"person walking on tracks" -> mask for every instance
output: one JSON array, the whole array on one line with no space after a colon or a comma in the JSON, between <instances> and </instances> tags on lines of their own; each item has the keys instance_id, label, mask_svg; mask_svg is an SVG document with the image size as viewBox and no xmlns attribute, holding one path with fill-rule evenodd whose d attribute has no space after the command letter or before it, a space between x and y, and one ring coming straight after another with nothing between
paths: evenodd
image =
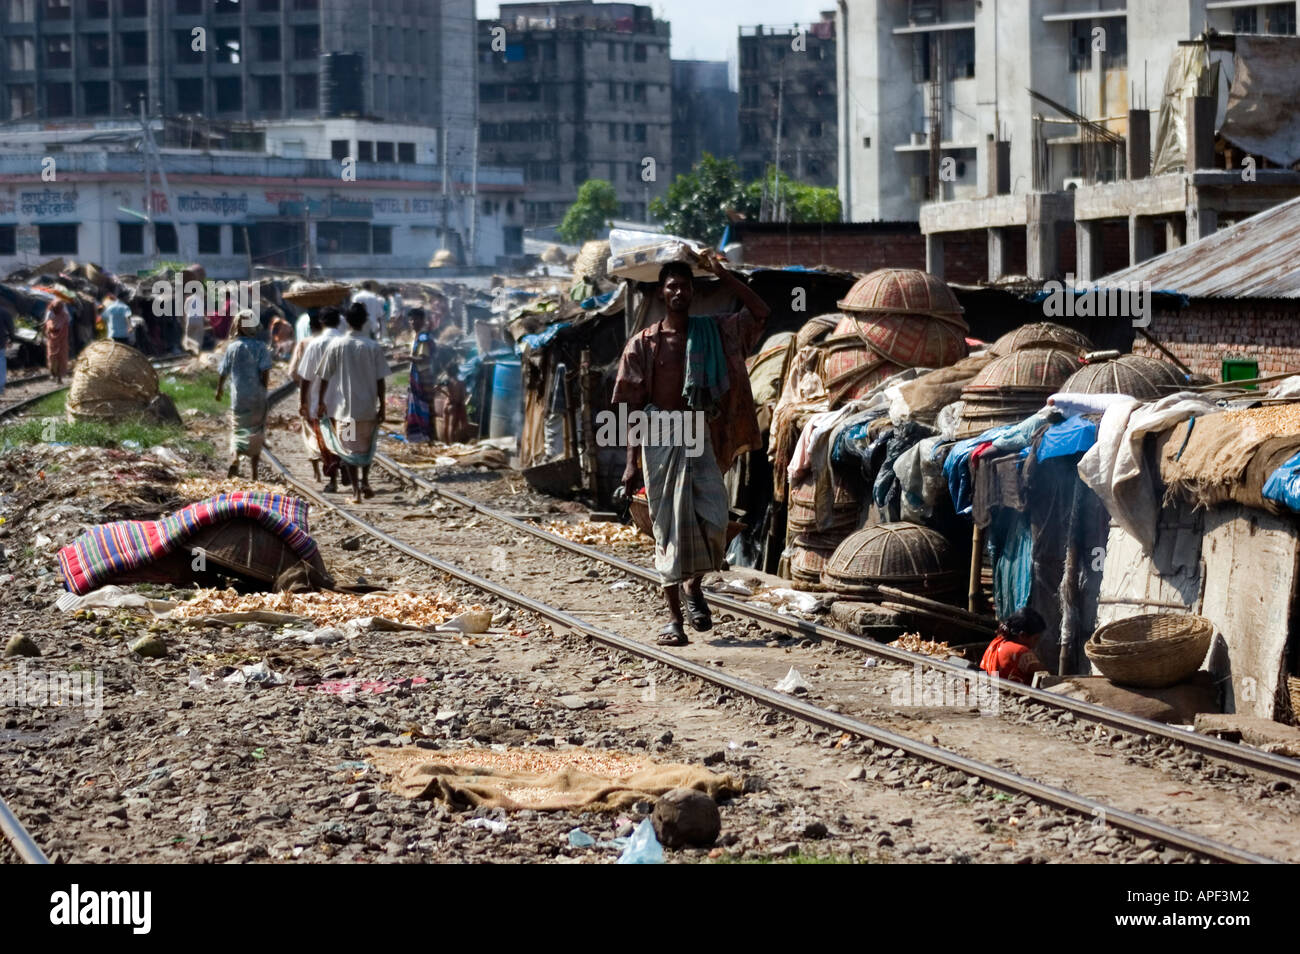
<instances>
[{"instance_id":1,"label":"person walking on tracks","mask_svg":"<svg viewBox=\"0 0 1300 954\"><path fill-rule=\"evenodd\" d=\"M337 407L328 412L323 399L319 406L322 433L327 447L339 457L353 488L354 503L374 496L369 481L369 472L377 444L380 428L385 419L385 379L390 373L383 348L367 334L368 314L363 303L352 303L347 312L348 333L331 344L324 355L319 373L322 395L337 379L339 399Z\"/></svg>"},{"instance_id":2,"label":"person walking on tracks","mask_svg":"<svg viewBox=\"0 0 1300 954\"><path fill-rule=\"evenodd\" d=\"M300 387L299 412L305 423L304 438L317 480L322 470L328 481L323 491L332 493L338 490L338 476L341 470L339 458L327 447L321 427L321 419L317 411L323 401L327 408L335 408L339 401L338 379L331 381L328 392L321 389L320 369L325 351L343 336L339 328L343 316L337 307L327 305L318 312L320 331L306 339L296 365L290 367ZM313 442L316 448L314 454L311 449Z\"/></svg>"},{"instance_id":3,"label":"person walking on tracks","mask_svg":"<svg viewBox=\"0 0 1300 954\"><path fill-rule=\"evenodd\" d=\"M628 421L649 422L643 429L631 422L622 438L627 443L627 463L621 485L630 497L643 477L655 541L655 566L661 576L670 620L658 637L661 645L686 645L681 599L683 588L690 622L695 631L708 631L713 623L700 585L703 573L722 567L729 507L722 476L739 453L762 445L744 360L762 335L770 310L762 298L734 276L715 254L705 253L701 261L743 305L735 315L693 316L689 313L694 291L693 270L683 262L668 263L659 271L659 293L667 315L630 339L621 357L613 397L614 406L626 405Z\"/></svg>"},{"instance_id":4,"label":"person walking on tracks","mask_svg":"<svg viewBox=\"0 0 1300 954\"><path fill-rule=\"evenodd\" d=\"M226 348L218 368L219 378L215 395L217 400L221 400L226 380L230 380L232 423L231 459L227 475L232 478L238 474L240 455L250 458L252 480L258 480L260 453L264 443L268 404L267 389L273 357L266 345L255 337L259 323L256 315L249 308L238 312L234 320L236 338Z\"/></svg>"},{"instance_id":5,"label":"person walking on tracks","mask_svg":"<svg viewBox=\"0 0 1300 954\"><path fill-rule=\"evenodd\" d=\"M438 347L434 339L434 330L426 327L425 311L420 308L410 309L409 316L414 336L410 352L410 364L405 432L408 443L424 443L433 441L435 437L433 418L434 391L437 368Z\"/></svg>"},{"instance_id":6,"label":"person walking on tracks","mask_svg":"<svg viewBox=\"0 0 1300 954\"><path fill-rule=\"evenodd\" d=\"M47 307L43 329L45 340L48 367L56 385L61 385L64 376L68 373L71 320L66 303L61 299L55 298Z\"/></svg>"}]
</instances>

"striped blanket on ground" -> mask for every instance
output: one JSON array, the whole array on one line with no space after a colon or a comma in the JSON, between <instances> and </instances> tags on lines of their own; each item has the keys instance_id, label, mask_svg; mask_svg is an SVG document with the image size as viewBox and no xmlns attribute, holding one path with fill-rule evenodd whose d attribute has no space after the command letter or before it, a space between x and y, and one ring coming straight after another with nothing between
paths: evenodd
<instances>
[{"instance_id":1,"label":"striped blanket on ground","mask_svg":"<svg viewBox=\"0 0 1300 954\"><path fill-rule=\"evenodd\" d=\"M255 520L276 535L305 561L316 553L317 547L308 530L308 503L296 497L263 492L235 492L200 501L158 520L112 522L91 529L60 550L59 559L66 589L80 596L97 588L123 573L146 565L182 547L200 531L236 518Z\"/></svg>"}]
</instances>

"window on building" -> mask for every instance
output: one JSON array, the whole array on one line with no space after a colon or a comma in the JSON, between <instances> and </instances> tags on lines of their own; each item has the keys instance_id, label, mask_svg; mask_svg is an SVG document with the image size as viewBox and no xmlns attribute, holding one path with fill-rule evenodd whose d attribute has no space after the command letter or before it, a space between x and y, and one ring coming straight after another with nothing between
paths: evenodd
<instances>
[{"instance_id":1,"label":"window on building","mask_svg":"<svg viewBox=\"0 0 1300 954\"><path fill-rule=\"evenodd\" d=\"M319 9L319 0L294 0L294 10L309 11Z\"/></svg>"},{"instance_id":2,"label":"window on building","mask_svg":"<svg viewBox=\"0 0 1300 954\"><path fill-rule=\"evenodd\" d=\"M67 20L71 18L71 0L45 0L43 14L45 20Z\"/></svg>"},{"instance_id":3,"label":"window on building","mask_svg":"<svg viewBox=\"0 0 1300 954\"><path fill-rule=\"evenodd\" d=\"M317 224L317 251L324 254L334 253L341 254L369 254L371 233L367 223L324 221Z\"/></svg>"},{"instance_id":4,"label":"window on building","mask_svg":"<svg viewBox=\"0 0 1300 954\"><path fill-rule=\"evenodd\" d=\"M126 255L139 255L144 253L144 227L142 223L119 223L119 253Z\"/></svg>"},{"instance_id":5,"label":"window on building","mask_svg":"<svg viewBox=\"0 0 1300 954\"><path fill-rule=\"evenodd\" d=\"M85 0L84 7L84 15L85 19L108 19L110 8L108 0Z\"/></svg>"},{"instance_id":6,"label":"window on building","mask_svg":"<svg viewBox=\"0 0 1300 954\"><path fill-rule=\"evenodd\" d=\"M249 235L247 226L232 226L232 253L236 255L246 256L248 253Z\"/></svg>"},{"instance_id":7,"label":"window on building","mask_svg":"<svg viewBox=\"0 0 1300 954\"><path fill-rule=\"evenodd\" d=\"M383 163L391 163L395 161L395 150L394 143L381 141L376 143L376 161Z\"/></svg>"},{"instance_id":8,"label":"window on building","mask_svg":"<svg viewBox=\"0 0 1300 954\"><path fill-rule=\"evenodd\" d=\"M350 156L350 141L346 139L335 139L331 141L331 158L334 160L342 160Z\"/></svg>"},{"instance_id":9,"label":"window on building","mask_svg":"<svg viewBox=\"0 0 1300 954\"><path fill-rule=\"evenodd\" d=\"M148 95L148 82L144 80L130 80L121 82L119 86L121 98L122 109L133 114L138 114L140 101L147 101Z\"/></svg>"},{"instance_id":10,"label":"window on building","mask_svg":"<svg viewBox=\"0 0 1300 954\"><path fill-rule=\"evenodd\" d=\"M633 94L632 101L638 103L646 103L646 86L642 83L638 83L633 85Z\"/></svg>"},{"instance_id":11,"label":"window on building","mask_svg":"<svg viewBox=\"0 0 1300 954\"><path fill-rule=\"evenodd\" d=\"M199 224L197 228L198 234L198 254L221 255L221 236L222 226L218 224Z\"/></svg>"},{"instance_id":12,"label":"window on building","mask_svg":"<svg viewBox=\"0 0 1300 954\"><path fill-rule=\"evenodd\" d=\"M45 116L50 117L60 117L72 115L74 111L73 106L73 88L70 82L61 82L49 83L43 83L45 94Z\"/></svg>"},{"instance_id":13,"label":"window on building","mask_svg":"<svg viewBox=\"0 0 1300 954\"><path fill-rule=\"evenodd\" d=\"M1069 71L1074 72L1085 72L1092 69L1092 20L1077 20L1070 23L1069 52Z\"/></svg>"},{"instance_id":14,"label":"window on building","mask_svg":"<svg viewBox=\"0 0 1300 954\"><path fill-rule=\"evenodd\" d=\"M387 255L392 254L392 226L372 226L371 231L372 253Z\"/></svg>"},{"instance_id":15,"label":"window on building","mask_svg":"<svg viewBox=\"0 0 1300 954\"><path fill-rule=\"evenodd\" d=\"M757 59L757 49L753 42L746 42L742 40L741 51L741 68L748 69L756 68L758 64Z\"/></svg>"},{"instance_id":16,"label":"window on building","mask_svg":"<svg viewBox=\"0 0 1300 954\"><path fill-rule=\"evenodd\" d=\"M176 60L180 64L198 64L203 62L204 52L194 49L194 38L189 30L176 30L174 34Z\"/></svg>"},{"instance_id":17,"label":"window on building","mask_svg":"<svg viewBox=\"0 0 1300 954\"><path fill-rule=\"evenodd\" d=\"M633 136L634 141L643 143L647 141L647 126L643 123L638 123L633 126L634 138Z\"/></svg>"},{"instance_id":18,"label":"window on building","mask_svg":"<svg viewBox=\"0 0 1300 954\"><path fill-rule=\"evenodd\" d=\"M36 89L34 84L12 84L8 86L9 102L9 118L17 120L32 116L36 111Z\"/></svg>"},{"instance_id":19,"label":"window on building","mask_svg":"<svg viewBox=\"0 0 1300 954\"><path fill-rule=\"evenodd\" d=\"M126 18L137 17L145 18L148 14L148 0L120 0L119 15Z\"/></svg>"},{"instance_id":20,"label":"window on building","mask_svg":"<svg viewBox=\"0 0 1300 954\"><path fill-rule=\"evenodd\" d=\"M265 26L257 28L257 40L258 60L265 62L279 62L281 58L281 36L279 26Z\"/></svg>"},{"instance_id":21,"label":"window on building","mask_svg":"<svg viewBox=\"0 0 1300 954\"><path fill-rule=\"evenodd\" d=\"M203 0L174 0L175 6L175 13L183 15L201 15L203 10Z\"/></svg>"},{"instance_id":22,"label":"window on building","mask_svg":"<svg viewBox=\"0 0 1300 954\"><path fill-rule=\"evenodd\" d=\"M257 7L260 12L268 12L279 11L281 8L281 0L257 0Z\"/></svg>"},{"instance_id":23,"label":"window on building","mask_svg":"<svg viewBox=\"0 0 1300 954\"><path fill-rule=\"evenodd\" d=\"M5 256L12 256L16 254L16 228L12 225L0 226L0 255Z\"/></svg>"},{"instance_id":24,"label":"window on building","mask_svg":"<svg viewBox=\"0 0 1300 954\"><path fill-rule=\"evenodd\" d=\"M76 255L78 251L78 225L74 224L66 225L41 225L38 232L39 252L42 256L69 255Z\"/></svg>"},{"instance_id":25,"label":"window on building","mask_svg":"<svg viewBox=\"0 0 1300 954\"><path fill-rule=\"evenodd\" d=\"M299 60L314 59L320 54L320 29L318 24L294 26L294 58Z\"/></svg>"},{"instance_id":26,"label":"window on building","mask_svg":"<svg viewBox=\"0 0 1300 954\"><path fill-rule=\"evenodd\" d=\"M950 32L947 52L948 74L950 79L966 79L975 77L975 31L971 29Z\"/></svg>"},{"instance_id":27,"label":"window on building","mask_svg":"<svg viewBox=\"0 0 1300 954\"><path fill-rule=\"evenodd\" d=\"M258 94L258 108L263 111L272 112L281 112L283 108L283 102L281 77L277 75L259 76L255 78Z\"/></svg>"},{"instance_id":28,"label":"window on building","mask_svg":"<svg viewBox=\"0 0 1300 954\"><path fill-rule=\"evenodd\" d=\"M759 142L758 128L756 123L750 122L741 123L741 142L746 145L753 145Z\"/></svg>"},{"instance_id":29,"label":"window on building","mask_svg":"<svg viewBox=\"0 0 1300 954\"><path fill-rule=\"evenodd\" d=\"M608 100L612 103L617 102L617 84L612 81L608 83Z\"/></svg>"},{"instance_id":30,"label":"window on building","mask_svg":"<svg viewBox=\"0 0 1300 954\"><path fill-rule=\"evenodd\" d=\"M520 255L523 251L523 231L522 227L516 226L508 226L503 228L503 252L507 255Z\"/></svg>"},{"instance_id":31,"label":"window on building","mask_svg":"<svg viewBox=\"0 0 1300 954\"><path fill-rule=\"evenodd\" d=\"M176 107L179 112L185 114L204 112L203 81L198 78L188 78L175 80L175 95Z\"/></svg>"},{"instance_id":32,"label":"window on building","mask_svg":"<svg viewBox=\"0 0 1300 954\"><path fill-rule=\"evenodd\" d=\"M319 87L317 75L312 74L294 76L294 108L298 110L313 110L318 107Z\"/></svg>"},{"instance_id":33,"label":"window on building","mask_svg":"<svg viewBox=\"0 0 1300 954\"><path fill-rule=\"evenodd\" d=\"M157 253L175 254L178 250L178 238L175 226L170 223L154 223L154 234Z\"/></svg>"},{"instance_id":34,"label":"window on building","mask_svg":"<svg viewBox=\"0 0 1300 954\"><path fill-rule=\"evenodd\" d=\"M1105 42L1106 48L1103 55L1104 69L1127 69L1127 21L1123 16L1096 21L1105 31Z\"/></svg>"},{"instance_id":35,"label":"window on building","mask_svg":"<svg viewBox=\"0 0 1300 954\"><path fill-rule=\"evenodd\" d=\"M35 21L35 0L9 0L8 8L9 13L8 22L13 23L29 23Z\"/></svg>"},{"instance_id":36,"label":"window on building","mask_svg":"<svg viewBox=\"0 0 1300 954\"><path fill-rule=\"evenodd\" d=\"M614 62L617 57L617 51L616 44L612 41L607 43L607 57L610 62Z\"/></svg>"},{"instance_id":37,"label":"window on building","mask_svg":"<svg viewBox=\"0 0 1300 954\"><path fill-rule=\"evenodd\" d=\"M397 145L397 161L400 163L416 163L416 153L415 144L411 142L399 142Z\"/></svg>"},{"instance_id":38,"label":"window on building","mask_svg":"<svg viewBox=\"0 0 1300 954\"><path fill-rule=\"evenodd\" d=\"M62 69L72 67L72 41L70 36L62 36L46 37L45 42L45 67L49 69Z\"/></svg>"},{"instance_id":39,"label":"window on building","mask_svg":"<svg viewBox=\"0 0 1300 954\"><path fill-rule=\"evenodd\" d=\"M91 34L84 37L85 47L85 63L92 68L108 68L111 63L110 39L108 34Z\"/></svg>"},{"instance_id":40,"label":"window on building","mask_svg":"<svg viewBox=\"0 0 1300 954\"><path fill-rule=\"evenodd\" d=\"M240 27L224 27L214 31L215 58L217 63L237 64L242 61L242 41Z\"/></svg>"},{"instance_id":41,"label":"window on building","mask_svg":"<svg viewBox=\"0 0 1300 954\"><path fill-rule=\"evenodd\" d=\"M480 103L499 103L504 102L504 84L485 83L480 85L479 94Z\"/></svg>"},{"instance_id":42,"label":"window on building","mask_svg":"<svg viewBox=\"0 0 1300 954\"><path fill-rule=\"evenodd\" d=\"M9 71L14 72L32 71L36 69L35 42L31 37L20 37L7 40L8 61Z\"/></svg>"},{"instance_id":43,"label":"window on building","mask_svg":"<svg viewBox=\"0 0 1300 954\"><path fill-rule=\"evenodd\" d=\"M929 82L934 79L932 64L932 37L924 32L913 35L912 54L912 64L913 82L918 83Z\"/></svg>"},{"instance_id":44,"label":"window on building","mask_svg":"<svg viewBox=\"0 0 1300 954\"><path fill-rule=\"evenodd\" d=\"M1253 34L1257 32L1257 17L1255 8L1249 8L1237 9L1233 11L1233 32L1239 34Z\"/></svg>"},{"instance_id":45,"label":"window on building","mask_svg":"<svg viewBox=\"0 0 1300 954\"><path fill-rule=\"evenodd\" d=\"M1267 30L1269 34L1280 35L1295 35L1297 31L1296 8L1295 3L1275 3L1266 7Z\"/></svg>"},{"instance_id":46,"label":"window on building","mask_svg":"<svg viewBox=\"0 0 1300 954\"><path fill-rule=\"evenodd\" d=\"M121 32L121 63L125 66L142 66L148 64L148 35L145 31Z\"/></svg>"},{"instance_id":47,"label":"window on building","mask_svg":"<svg viewBox=\"0 0 1300 954\"><path fill-rule=\"evenodd\" d=\"M417 43L418 37L417 32L413 30L409 30L404 33L405 43L405 60L408 62L416 62L419 56Z\"/></svg>"},{"instance_id":48,"label":"window on building","mask_svg":"<svg viewBox=\"0 0 1300 954\"><path fill-rule=\"evenodd\" d=\"M357 140L357 157L358 161L365 161L367 162L374 161L374 141Z\"/></svg>"},{"instance_id":49,"label":"window on building","mask_svg":"<svg viewBox=\"0 0 1300 954\"><path fill-rule=\"evenodd\" d=\"M242 111L243 105L242 78L237 76L216 78L213 83L216 112L227 112Z\"/></svg>"},{"instance_id":50,"label":"window on building","mask_svg":"<svg viewBox=\"0 0 1300 954\"><path fill-rule=\"evenodd\" d=\"M634 49L634 54L633 58L635 62L647 62L647 48L645 44L635 44Z\"/></svg>"},{"instance_id":51,"label":"window on building","mask_svg":"<svg viewBox=\"0 0 1300 954\"><path fill-rule=\"evenodd\" d=\"M820 120L815 120L810 123L808 129L808 136L811 138L821 138L823 134L823 124Z\"/></svg>"}]
</instances>

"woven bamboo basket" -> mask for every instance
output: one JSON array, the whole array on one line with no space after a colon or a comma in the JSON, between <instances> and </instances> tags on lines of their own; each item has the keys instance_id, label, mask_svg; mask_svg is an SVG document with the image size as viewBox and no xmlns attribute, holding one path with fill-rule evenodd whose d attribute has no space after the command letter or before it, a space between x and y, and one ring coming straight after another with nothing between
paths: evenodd
<instances>
[{"instance_id":1,"label":"woven bamboo basket","mask_svg":"<svg viewBox=\"0 0 1300 954\"><path fill-rule=\"evenodd\" d=\"M824 566L821 580L827 587L841 592L871 595L876 584L883 584L912 592L938 596L951 594L960 588L962 582L955 553L943 535L917 524L897 522L876 525L857 531L845 538Z\"/></svg>"},{"instance_id":2,"label":"woven bamboo basket","mask_svg":"<svg viewBox=\"0 0 1300 954\"><path fill-rule=\"evenodd\" d=\"M842 311L874 316L888 314L926 316L949 322L965 332L968 327L961 317L963 310L951 289L942 279L921 270L898 268L884 268L872 272L857 281L837 306Z\"/></svg>"},{"instance_id":3,"label":"woven bamboo basket","mask_svg":"<svg viewBox=\"0 0 1300 954\"><path fill-rule=\"evenodd\" d=\"M146 356L134 348L109 340L98 340L86 347L75 363L66 408L70 420L117 418L143 413L158 393L158 380L156 372Z\"/></svg>"},{"instance_id":4,"label":"woven bamboo basket","mask_svg":"<svg viewBox=\"0 0 1300 954\"><path fill-rule=\"evenodd\" d=\"M648 501L642 492L629 498L629 513L633 523L642 534L653 539L653 526L649 511ZM728 544L744 529L744 523L731 518L728 523L726 534L726 540Z\"/></svg>"},{"instance_id":5,"label":"woven bamboo basket","mask_svg":"<svg viewBox=\"0 0 1300 954\"><path fill-rule=\"evenodd\" d=\"M1287 676L1287 683L1288 691L1291 707L1292 723L1296 725L1300 725L1300 678L1293 676Z\"/></svg>"},{"instance_id":6,"label":"woven bamboo basket","mask_svg":"<svg viewBox=\"0 0 1300 954\"><path fill-rule=\"evenodd\" d=\"M1085 335L1067 327L1053 322L1037 322L1021 326L999 337L989 348L990 352L999 357L1008 355L1016 351L1030 349L1053 348L1076 352L1080 355L1093 349L1092 343Z\"/></svg>"},{"instance_id":7,"label":"woven bamboo basket","mask_svg":"<svg viewBox=\"0 0 1300 954\"><path fill-rule=\"evenodd\" d=\"M1181 377L1177 369L1171 364L1144 356L1128 354L1111 360L1091 362L1074 373L1062 386L1061 391L1094 394L1109 393L1122 394L1141 400L1152 400L1175 391L1182 387Z\"/></svg>"},{"instance_id":8,"label":"woven bamboo basket","mask_svg":"<svg viewBox=\"0 0 1300 954\"><path fill-rule=\"evenodd\" d=\"M835 312L809 318L796 334L796 351L819 341L831 333L843 316L839 312Z\"/></svg>"},{"instance_id":9,"label":"woven bamboo basket","mask_svg":"<svg viewBox=\"0 0 1300 954\"><path fill-rule=\"evenodd\" d=\"M295 285L283 293L281 298L297 307L305 309L340 305L349 299L352 289L348 285L340 283L318 284L304 284Z\"/></svg>"},{"instance_id":10,"label":"woven bamboo basket","mask_svg":"<svg viewBox=\"0 0 1300 954\"><path fill-rule=\"evenodd\" d=\"M609 240L593 240L584 243L579 252L573 267L573 274L575 278L585 278L594 283L607 281L608 277L608 261L611 253Z\"/></svg>"},{"instance_id":11,"label":"woven bamboo basket","mask_svg":"<svg viewBox=\"0 0 1300 954\"><path fill-rule=\"evenodd\" d=\"M1105 624L1097 630L1085 645L1085 654L1101 673L1114 683L1142 688L1161 688L1178 684L1196 671L1206 656L1214 633L1214 625L1209 619L1193 614L1169 614L1153 613L1130 617Z\"/></svg>"}]
</instances>

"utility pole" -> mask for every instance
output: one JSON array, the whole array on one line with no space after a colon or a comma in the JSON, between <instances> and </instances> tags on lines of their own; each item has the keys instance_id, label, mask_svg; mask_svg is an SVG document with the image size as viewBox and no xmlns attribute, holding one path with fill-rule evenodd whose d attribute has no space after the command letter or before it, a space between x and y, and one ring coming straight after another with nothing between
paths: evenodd
<instances>
[{"instance_id":1,"label":"utility pole","mask_svg":"<svg viewBox=\"0 0 1300 954\"><path fill-rule=\"evenodd\" d=\"M189 243L183 236L179 220L179 209L169 185L162 159L147 118L145 102L140 100L140 118L147 150L146 169L150 158L157 163L159 177L172 219L173 228L177 236L178 249L185 262L194 262L194 257L190 254Z\"/></svg>"},{"instance_id":2,"label":"utility pole","mask_svg":"<svg viewBox=\"0 0 1300 954\"><path fill-rule=\"evenodd\" d=\"M466 265L472 267L477 263L478 218L479 214L477 190L478 179L479 127L475 122L473 137L473 147L470 196L471 208L469 227L469 250Z\"/></svg>"}]
</instances>

